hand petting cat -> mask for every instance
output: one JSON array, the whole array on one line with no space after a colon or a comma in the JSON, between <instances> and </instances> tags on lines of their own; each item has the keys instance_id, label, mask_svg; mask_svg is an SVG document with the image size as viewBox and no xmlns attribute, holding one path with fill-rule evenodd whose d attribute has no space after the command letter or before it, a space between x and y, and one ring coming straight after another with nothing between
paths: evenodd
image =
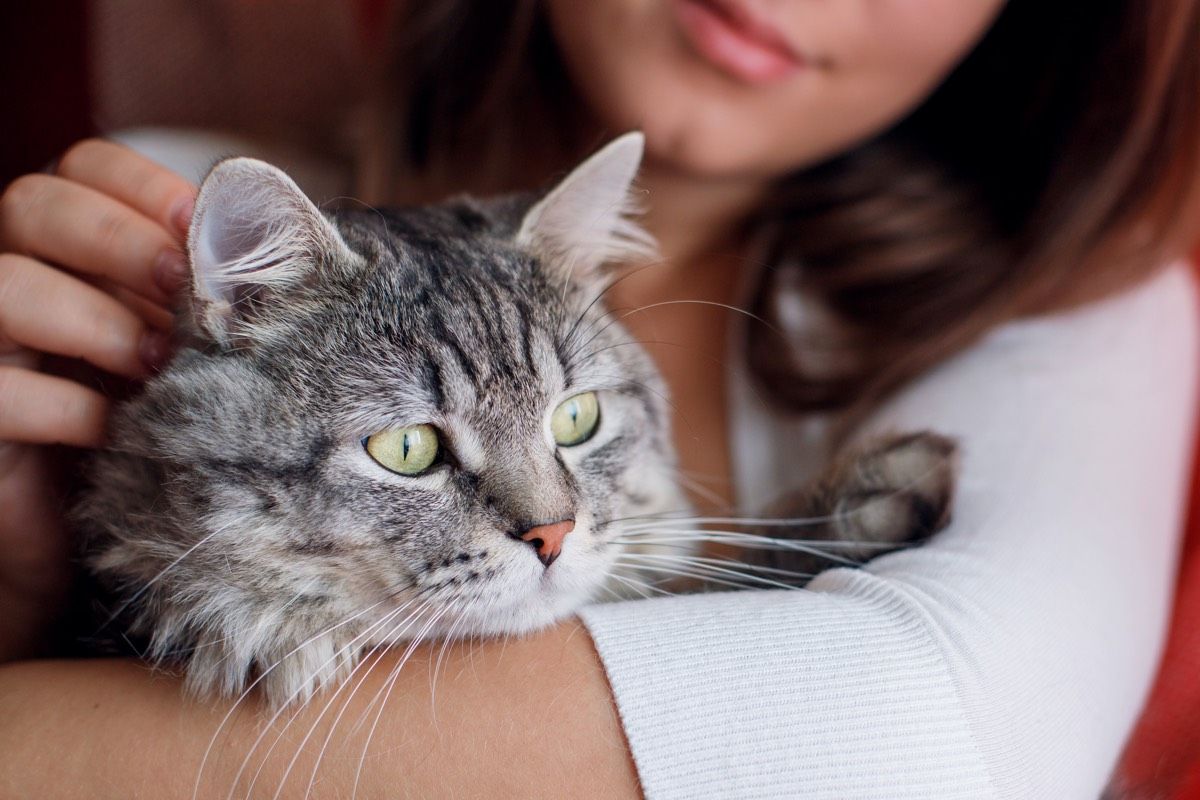
<instances>
[{"instance_id":1,"label":"hand petting cat","mask_svg":"<svg viewBox=\"0 0 1200 800\"><path fill-rule=\"evenodd\" d=\"M70 578L69 544L62 518L61 455L54 445L93 447L103 440L109 402L95 385L144 378L166 360L171 316L165 307L169 296L187 277L181 248L196 190L188 181L121 146L100 140L87 140L69 149L52 173L21 176L0 195L0 509L0 645L0 662L34 653L62 607Z\"/></svg>"}]
</instances>

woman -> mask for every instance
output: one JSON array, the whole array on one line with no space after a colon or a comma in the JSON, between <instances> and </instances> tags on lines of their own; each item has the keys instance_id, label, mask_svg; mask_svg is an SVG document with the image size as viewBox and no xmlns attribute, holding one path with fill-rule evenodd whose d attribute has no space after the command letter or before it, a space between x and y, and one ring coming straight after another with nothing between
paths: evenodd
<instances>
[{"instance_id":1,"label":"woman","mask_svg":"<svg viewBox=\"0 0 1200 800\"><path fill-rule=\"evenodd\" d=\"M618 308L688 298L750 307L785 334L681 305L627 318L638 338L687 344L653 350L678 406L677 442L685 470L714 477L698 504L754 509L821 462L845 419L857 430L933 428L960 437L966 452L956 521L928 547L820 576L806 592L698 596L591 607L577 621L516 641L447 648L439 671L435 651L418 652L389 691L378 723L336 729L317 703L302 711L270 753L245 760L259 734L252 704L230 718L216 748L208 748L227 708L180 701L178 683L123 662L17 663L0 670L1 748L10 794L57 797L191 792L203 760L200 797L254 785L298 797L318 781L321 793L432 796L853 796L1084 797L1099 793L1151 680L1169 596L1195 379L1196 323L1191 280L1171 263L1193 242L1200 217L1200 7L1194 0L1057 4L993 0L821 4L719 0L547 1L416 8L401 26L387 116L364 191L400 199L543 184L603 138L633 127L646 130L649 155L641 180L666 265L630 276L610 296ZM0 380L0 567L5 595L5 656L36 653L66 580L66 546L41 444L95 445L101 440L107 401L89 388L35 370L38 353L76 357L115 374L137 377L164 357L161 305L185 277L178 251L194 189L183 179L111 144L88 142L68 152L55 175L21 178L0 200L0 328L12 342ZM372 671L342 718L372 720L388 663ZM724 393L712 367L733 340Z\"/></svg>"}]
</instances>

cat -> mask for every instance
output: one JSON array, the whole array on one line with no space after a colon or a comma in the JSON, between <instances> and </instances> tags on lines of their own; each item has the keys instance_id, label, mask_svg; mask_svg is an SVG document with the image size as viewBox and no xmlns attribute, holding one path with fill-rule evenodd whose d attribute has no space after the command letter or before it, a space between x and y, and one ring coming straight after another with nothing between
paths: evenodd
<instances>
[{"instance_id":1,"label":"cat","mask_svg":"<svg viewBox=\"0 0 1200 800\"><path fill-rule=\"evenodd\" d=\"M647 354L603 304L609 265L652 257L653 241L634 221L631 188L644 148L640 133L611 141L543 197L458 198L434 207L319 210L281 170L239 157L216 164L201 186L187 243L193 279L181 312L178 352L168 367L114 411L109 443L88 467L88 486L72 514L81 529L85 564L105 593L105 624L144 644L144 657L181 667L193 692L232 695L256 684L275 707L301 701L345 677L370 648L419 639L525 633L546 626L605 596L629 597L645 584L647 563L685 564L676 591L738 585L802 585L807 573L868 558L931 534L947 522L953 493L955 444L931 432L877 438L843 455L813 484L780 501L771 514L795 520L731 534L745 569L694 560L696 543L651 535L657 520L685 526L689 504L677 481L666 387ZM841 543L823 556L813 540Z\"/></svg>"}]
</instances>

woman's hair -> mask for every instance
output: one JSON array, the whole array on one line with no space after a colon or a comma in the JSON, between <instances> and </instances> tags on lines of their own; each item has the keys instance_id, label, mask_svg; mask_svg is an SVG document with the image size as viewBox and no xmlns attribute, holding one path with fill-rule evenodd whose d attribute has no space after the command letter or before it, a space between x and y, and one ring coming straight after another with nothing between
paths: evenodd
<instances>
[{"instance_id":1,"label":"woman's hair","mask_svg":"<svg viewBox=\"0 0 1200 800\"><path fill-rule=\"evenodd\" d=\"M794 411L864 407L1008 319L1075 305L1119 290L1187 251L1200 232L1200 0L1080 0L1058 3L1010 0L984 39L925 102L885 133L829 161L785 177L751 222L767 262L753 294L753 311L773 324L749 326L746 356L754 374L772 400ZM399 25L387 100L394 111L392 175L430 196L454 190L494 191L522 188L522 179L565 169L591 146L585 123L538 0L415 3Z\"/></svg>"}]
</instances>

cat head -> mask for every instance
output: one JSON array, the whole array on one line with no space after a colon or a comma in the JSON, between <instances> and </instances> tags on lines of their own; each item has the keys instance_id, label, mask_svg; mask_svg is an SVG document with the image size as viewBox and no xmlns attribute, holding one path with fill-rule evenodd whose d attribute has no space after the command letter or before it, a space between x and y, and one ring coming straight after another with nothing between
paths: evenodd
<instances>
[{"instance_id":1,"label":"cat head","mask_svg":"<svg viewBox=\"0 0 1200 800\"><path fill-rule=\"evenodd\" d=\"M458 199L439 206L406 210L345 209L322 213L279 169L239 158L218 164L201 186L188 244L194 277L184 326L188 340L174 362L117 415L112 450L103 457L83 516L99 529L93 567L132 597L134 626L150 637L152 654L184 653L193 688L233 692L258 675L276 703L295 700L345 672L369 646L415 638L527 631L560 619L601 593L620 547L609 523L622 518L679 509L664 388L647 356L603 305L607 263L648 256L650 238L630 220L630 188L642 152L641 136L620 137L578 168L543 198Z\"/></svg>"}]
</instances>

